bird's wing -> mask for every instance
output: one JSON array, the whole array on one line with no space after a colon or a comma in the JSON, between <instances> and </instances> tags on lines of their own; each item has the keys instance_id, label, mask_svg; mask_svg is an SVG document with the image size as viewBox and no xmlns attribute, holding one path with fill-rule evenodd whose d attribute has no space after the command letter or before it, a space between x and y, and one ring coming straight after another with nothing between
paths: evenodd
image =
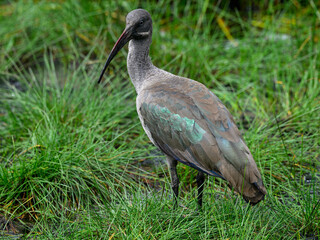
<instances>
[{"instance_id":1,"label":"bird's wing","mask_svg":"<svg viewBox=\"0 0 320 240\"><path fill-rule=\"evenodd\" d=\"M206 150L212 151L211 148L215 148L218 153L218 146L214 139L210 143L208 130L201 122L203 119L198 108L189 96L176 92L164 93L163 90L152 89L144 96L147 96L141 104L138 110L142 119L143 124L149 132L149 135L156 146L157 146L166 154L181 162L194 168L212 175L223 178L211 162L205 162L208 158Z\"/></svg>"},{"instance_id":2,"label":"bird's wing","mask_svg":"<svg viewBox=\"0 0 320 240\"><path fill-rule=\"evenodd\" d=\"M261 176L250 152L243 140L237 127L230 113L217 97L203 85L195 81L182 79L181 81L177 80L173 81L162 82L144 89L139 96L139 102L138 111L143 124L146 130L150 132L151 140L164 152L168 155L192 167L212 175L227 179L233 185L239 185L238 188L241 188L241 182L244 178L249 183L261 182ZM234 176L228 175L240 175L236 180Z\"/></svg>"}]
</instances>

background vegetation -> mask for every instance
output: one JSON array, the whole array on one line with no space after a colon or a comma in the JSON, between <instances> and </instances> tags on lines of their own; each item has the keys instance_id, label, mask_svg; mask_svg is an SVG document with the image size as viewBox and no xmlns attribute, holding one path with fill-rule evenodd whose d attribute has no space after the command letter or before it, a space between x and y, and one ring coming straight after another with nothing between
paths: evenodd
<instances>
[{"instance_id":1,"label":"background vegetation","mask_svg":"<svg viewBox=\"0 0 320 240\"><path fill-rule=\"evenodd\" d=\"M320 2L294 0L283 3L276 1L194 1L190 0L128 1L21 1L3 1L0 6L0 226L2 238L72 239L318 239L320 234L319 144L320 122L320 65L319 49ZM135 93L126 70L126 47L113 61L101 86L96 83L107 56L124 27L126 13L138 7L145 8L152 14L154 25L153 43L150 54L155 65L173 73L194 79L205 84L223 101L235 118L241 130L262 174L268 193L266 200L254 207L248 205L238 196L227 188L225 182L209 177L206 182L203 211L196 211L195 171L181 164L178 169L181 182L180 207L174 210L169 176L162 157L149 142L140 125L135 109Z\"/></svg>"}]
</instances>

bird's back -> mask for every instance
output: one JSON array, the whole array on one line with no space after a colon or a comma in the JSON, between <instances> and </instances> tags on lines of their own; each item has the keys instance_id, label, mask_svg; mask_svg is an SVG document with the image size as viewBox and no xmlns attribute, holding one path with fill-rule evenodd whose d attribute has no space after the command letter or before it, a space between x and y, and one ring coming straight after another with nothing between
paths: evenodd
<instances>
[{"instance_id":1,"label":"bird's back","mask_svg":"<svg viewBox=\"0 0 320 240\"><path fill-rule=\"evenodd\" d=\"M233 188L242 195L245 199L253 204L257 203L263 199L266 191L256 164L237 127L230 113L217 97L201 83L181 77L170 74L156 81L150 81L139 93L137 99L137 110L143 126L148 136L153 143L166 154L185 164L211 175L226 179Z\"/></svg>"}]
</instances>

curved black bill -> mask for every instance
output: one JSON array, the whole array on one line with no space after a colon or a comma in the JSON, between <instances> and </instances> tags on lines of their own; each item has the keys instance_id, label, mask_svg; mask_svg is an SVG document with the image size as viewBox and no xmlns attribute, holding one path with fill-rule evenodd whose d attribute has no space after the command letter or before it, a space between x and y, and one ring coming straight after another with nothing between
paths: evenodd
<instances>
[{"instance_id":1,"label":"curved black bill","mask_svg":"<svg viewBox=\"0 0 320 240\"><path fill-rule=\"evenodd\" d=\"M121 35L115 44L110 54L100 75L98 82L98 84L100 83L105 72L108 66L114 57L125 44L131 39L131 35L129 29L126 28Z\"/></svg>"}]
</instances>

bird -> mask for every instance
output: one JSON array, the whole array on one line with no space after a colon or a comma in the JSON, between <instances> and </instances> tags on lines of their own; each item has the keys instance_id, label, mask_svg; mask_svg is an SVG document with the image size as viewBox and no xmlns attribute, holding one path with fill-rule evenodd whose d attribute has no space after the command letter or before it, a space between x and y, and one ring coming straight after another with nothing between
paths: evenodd
<instances>
[{"instance_id":1,"label":"bird","mask_svg":"<svg viewBox=\"0 0 320 240\"><path fill-rule=\"evenodd\" d=\"M102 70L98 82L100 83L107 68L114 57L128 42L127 70L137 93L136 102L137 112L143 128L152 143L165 154L171 180L171 187L174 194L174 206L177 205L179 190L179 178L177 172L178 161L197 170L196 180L198 188L197 199L198 206L202 208L205 174L226 180L229 187L241 195L245 201L253 206L263 200L267 192L260 173L251 153L239 131L231 114L216 95L200 82L173 74L154 66L149 56L149 51L152 40L153 25L151 16L147 10L141 9L134 9L126 15L126 27L112 49Z\"/></svg>"}]
</instances>

